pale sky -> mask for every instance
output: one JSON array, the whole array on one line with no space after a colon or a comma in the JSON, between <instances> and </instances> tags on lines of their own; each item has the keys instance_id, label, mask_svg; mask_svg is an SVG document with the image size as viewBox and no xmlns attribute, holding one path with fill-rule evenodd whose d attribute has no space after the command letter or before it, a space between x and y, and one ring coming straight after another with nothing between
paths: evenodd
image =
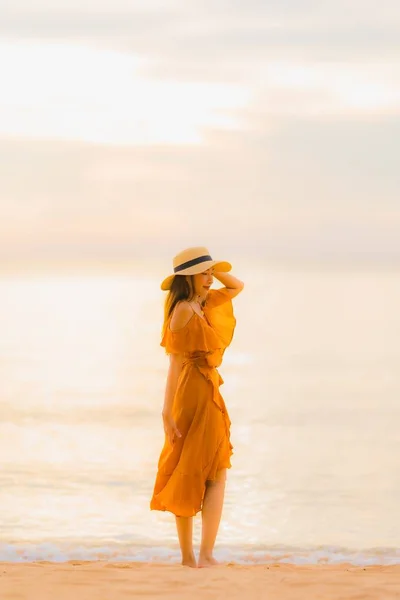
<instances>
[{"instance_id":1,"label":"pale sky","mask_svg":"<svg viewBox=\"0 0 400 600\"><path fill-rule=\"evenodd\" d=\"M208 245L213 254L273 259L309 259L389 263L400 262L400 4L397 0L341 0L326 2L319 0L186 0L112 0L85 1L0 0L0 262L56 260L107 261L131 260L144 255L163 260L187 245Z\"/></svg>"}]
</instances>

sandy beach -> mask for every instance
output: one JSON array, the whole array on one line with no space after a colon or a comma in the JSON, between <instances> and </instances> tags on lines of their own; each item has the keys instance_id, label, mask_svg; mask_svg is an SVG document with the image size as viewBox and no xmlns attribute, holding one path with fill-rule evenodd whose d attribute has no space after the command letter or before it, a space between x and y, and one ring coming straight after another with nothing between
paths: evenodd
<instances>
[{"instance_id":1,"label":"sandy beach","mask_svg":"<svg viewBox=\"0 0 400 600\"><path fill-rule=\"evenodd\" d=\"M394 600L400 598L400 565L359 567L344 564L340 565L300 566L276 564L252 566L229 564L207 569L192 569L174 565L122 562L82 561L73 560L63 563L41 561L29 563L0 562L0 600L109 600L117 600L134 597L151 599L161 597L165 600L180 598L194 600L206 598L252 599L291 600L340 600L344 599L375 600Z\"/></svg>"}]
</instances>

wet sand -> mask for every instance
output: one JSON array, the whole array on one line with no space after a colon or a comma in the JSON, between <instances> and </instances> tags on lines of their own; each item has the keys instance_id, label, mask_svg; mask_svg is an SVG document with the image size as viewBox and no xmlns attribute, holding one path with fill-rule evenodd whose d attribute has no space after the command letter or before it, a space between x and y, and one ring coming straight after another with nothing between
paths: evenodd
<instances>
[{"instance_id":1,"label":"wet sand","mask_svg":"<svg viewBox=\"0 0 400 600\"><path fill-rule=\"evenodd\" d=\"M249 566L233 564L228 564L206 569L190 569L179 565L148 563L89 561L72 560L64 563L42 561L27 563L0 562L0 600L119 600L131 598L161 598L165 600L180 599L200 600L206 598L230 600L243 599L300 600L348 600L400 600L400 565L358 567L350 565L328 565L298 566L283 564Z\"/></svg>"}]
</instances>

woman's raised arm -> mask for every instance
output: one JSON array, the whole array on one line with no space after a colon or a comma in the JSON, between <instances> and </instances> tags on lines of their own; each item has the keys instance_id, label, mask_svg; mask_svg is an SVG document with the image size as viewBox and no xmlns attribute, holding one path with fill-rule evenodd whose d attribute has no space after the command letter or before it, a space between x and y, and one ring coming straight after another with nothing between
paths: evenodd
<instances>
[{"instance_id":1,"label":"woman's raised arm","mask_svg":"<svg viewBox=\"0 0 400 600\"><path fill-rule=\"evenodd\" d=\"M212 276L217 279L226 287L229 294L231 298L235 297L242 291L244 287L244 283L230 273L220 272L214 272Z\"/></svg>"}]
</instances>

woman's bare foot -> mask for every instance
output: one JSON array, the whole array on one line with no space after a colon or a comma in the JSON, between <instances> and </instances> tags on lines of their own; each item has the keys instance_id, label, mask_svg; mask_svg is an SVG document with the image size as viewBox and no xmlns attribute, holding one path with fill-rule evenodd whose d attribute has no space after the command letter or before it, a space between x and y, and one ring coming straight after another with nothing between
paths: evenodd
<instances>
[{"instance_id":1,"label":"woman's bare foot","mask_svg":"<svg viewBox=\"0 0 400 600\"><path fill-rule=\"evenodd\" d=\"M219 562L211 555L200 555L199 557L198 566L199 568L210 567L214 566L219 565Z\"/></svg>"},{"instance_id":2,"label":"woman's bare foot","mask_svg":"<svg viewBox=\"0 0 400 600\"><path fill-rule=\"evenodd\" d=\"M194 554L192 554L181 558L183 559L181 564L184 566L192 567L193 568L197 568L197 563Z\"/></svg>"}]
</instances>

